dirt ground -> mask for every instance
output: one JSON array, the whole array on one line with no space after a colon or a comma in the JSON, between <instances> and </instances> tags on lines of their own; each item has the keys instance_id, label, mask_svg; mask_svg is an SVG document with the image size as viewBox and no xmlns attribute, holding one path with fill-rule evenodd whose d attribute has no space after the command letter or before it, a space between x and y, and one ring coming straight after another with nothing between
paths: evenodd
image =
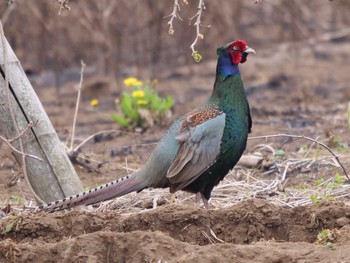
<instances>
[{"instance_id":1,"label":"dirt ground","mask_svg":"<svg viewBox=\"0 0 350 263\"><path fill-rule=\"evenodd\" d=\"M19 198L24 195L27 200L34 200L24 180L10 187L18 169L7 147L0 144L0 200L2 211L0 225L0 262L270 262L350 262L350 213L349 198L346 194L332 198L325 198L320 202L310 202L292 207L286 203L271 201L270 197L286 195L289 189L312 186L319 180L333 178L336 173L343 175L342 171L334 162L320 163L321 157L331 159L328 152L306 141L299 140L292 142L279 138L266 140L249 140L246 153L250 153L263 144L285 152L284 160L297 159L302 155L311 155L315 159L309 167L288 170L282 179L283 169L270 173L273 166L267 166L261 169L235 168L230 176L237 182L247 182L247 175L253 174L255 178L268 179L281 178L283 190L274 190L262 196L247 194L239 200L232 203L221 203L219 188L214 189L211 208L207 210L194 203L191 195L178 195L178 202L170 203L168 190L157 191L157 207L153 209L155 197L150 191L147 198L141 194L131 194L115 206L111 205L106 209L64 211L52 213L22 211ZM350 133L346 117L347 108L350 98L350 77L348 63L350 56L350 44L341 41L337 43L299 44L273 46L257 51L257 55L249 57L248 62L240 67L244 79L253 117L253 136L285 133L313 137L328 145L339 157L345 168L350 172ZM142 133L122 133L99 137L84 147L81 156L90 160L91 166L103 165L95 171L90 172L76 164L76 169L85 186L93 187L112 180L140 167L145 163L150 152L167 129L168 125L150 127ZM157 89L160 93L172 95L176 101L171 121L205 101L209 95L214 79L216 61L209 61L160 74ZM119 93L111 89L99 86L95 78L86 81L77 127L77 142L98 131L118 128L109 115L114 109L114 99ZM32 79L37 92L51 120L63 142L67 141L71 126L75 103L76 83L71 82L57 89L42 85L42 75ZM96 109L89 106L89 98L99 97L100 104ZM128 200L138 204L128 208ZM6 211L7 203L11 203L11 211ZM305 147L310 151L306 154L300 152ZM320 235L323 229L328 231L326 236ZM235 191L227 194L235 196Z\"/></svg>"}]
</instances>

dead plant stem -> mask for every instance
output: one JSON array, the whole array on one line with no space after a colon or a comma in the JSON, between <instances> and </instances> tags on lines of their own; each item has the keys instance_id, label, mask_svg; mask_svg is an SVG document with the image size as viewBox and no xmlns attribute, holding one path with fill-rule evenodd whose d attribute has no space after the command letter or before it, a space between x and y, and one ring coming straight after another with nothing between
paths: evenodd
<instances>
[{"instance_id":1,"label":"dead plant stem","mask_svg":"<svg viewBox=\"0 0 350 263\"><path fill-rule=\"evenodd\" d=\"M296 139L303 139L308 140L319 145L323 147L331 153L331 154L336 160L339 166L342 168L343 172L348 179L350 180L350 179L345 168L341 162L340 162L339 158L328 146L321 142L312 138L302 135L283 134L277 134L275 135L269 135L261 136L249 137L248 140L266 139L264 140L266 140L270 138L286 137Z\"/></svg>"},{"instance_id":2,"label":"dead plant stem","mask_svg":"<svg viewBox=\"0 0 350 263\"><path fill-rule=\"evenodd\" d=\"M70 144L69 151L73 151L73 146L75 138L75 131L77 118L80 102L81 93L83 80L83 76L84 70L86 66L86 65L82 60L81 63L81 69L80 80L78 90L76 106L74 116L72 128L72 132Z\"/></svg>"}]
</instances>

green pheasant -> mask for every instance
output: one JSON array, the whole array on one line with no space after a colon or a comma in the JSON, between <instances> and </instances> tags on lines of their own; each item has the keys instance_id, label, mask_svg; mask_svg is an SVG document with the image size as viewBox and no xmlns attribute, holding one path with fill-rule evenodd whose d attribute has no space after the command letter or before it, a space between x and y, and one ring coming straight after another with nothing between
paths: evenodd
<instances>
[{"instance_id":1,"label":"green pheasant","mask_svg":"<svg viewBox=\"0 0 350 263\"><path fill-rule=\"evenodd\" d=\"M40 206L39 210L53 211L81 205L87 205L114 198L135 191L141 191L146 188L164 188L169 187L172 193L182 190L197 194L197 201L201 198L208 209L208 203L213 189L227 174L236 164L245 150L248 134L251 130L252 124L249 107L238 65L245 62L249 53L256 53L242 40L237 40L217 49L218 58L215 81L212 94L206 103L190 112L179 119L171 126L163 138L154 150L146 164L139 170L129 175L101 186L82 193Z\"/></svg>"}]
</instances>

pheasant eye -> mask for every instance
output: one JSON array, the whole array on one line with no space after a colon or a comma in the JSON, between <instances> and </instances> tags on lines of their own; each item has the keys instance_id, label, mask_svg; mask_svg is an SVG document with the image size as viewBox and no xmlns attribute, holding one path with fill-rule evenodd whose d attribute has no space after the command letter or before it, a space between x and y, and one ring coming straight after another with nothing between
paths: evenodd
<instances>
[{"instance_id":1,"label":"pheasant eye","mask_svg":"<svg viewBox=\"0 0 350 263\"><path fill-rule=\"evenodd\" d=\"M237 50L237 46L235 46L234 45L233 50Z\"/></svg>"}]
</instances>

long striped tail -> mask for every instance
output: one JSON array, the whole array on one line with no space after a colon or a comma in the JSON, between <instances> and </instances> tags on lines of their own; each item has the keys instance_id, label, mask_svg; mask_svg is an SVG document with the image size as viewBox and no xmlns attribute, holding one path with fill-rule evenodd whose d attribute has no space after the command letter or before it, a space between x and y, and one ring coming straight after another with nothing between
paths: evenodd
<instances>
[{"instance_id":1,"label":"long striped tail","mask_svg":"<svg viewBox=\"0 0 350 263\"><path fill-rule=\"evenodd\" d=\"M38 211L43 210L51 212L69 208L82 205L88 205L111 199L117 197L122 196L131 192L138 191L142 190L148 186L146 182L141 180L137 172L106 184L95 188L88 191L82 192L76 195L64 198L56 201L41 205L35 210Z\"/></svg>"}]
</instances>

